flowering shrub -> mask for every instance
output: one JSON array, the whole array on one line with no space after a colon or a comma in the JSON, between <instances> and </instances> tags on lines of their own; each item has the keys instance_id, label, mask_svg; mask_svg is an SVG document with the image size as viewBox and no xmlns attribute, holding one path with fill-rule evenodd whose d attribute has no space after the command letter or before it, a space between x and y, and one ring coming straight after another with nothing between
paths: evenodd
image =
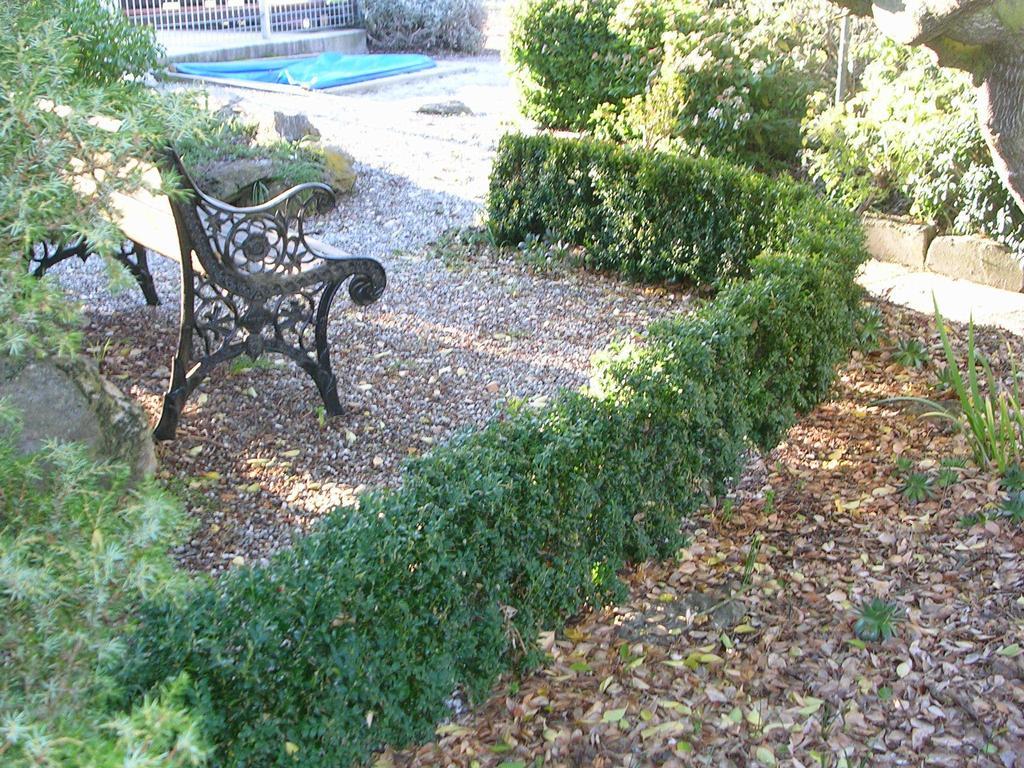
<instances>
[{"instance_id":1,"label":"flowering shrub","mask_svg":"<svg viewBox=\"0 0 1024 768\"><path fill-rule=\"evenodd\" d=\"M481 0L364 0L361 4L368 41L373 48L381 50L453 51L475 53L482 48L484 40L483 29L487 14Z\"/></svg>"},{"instance_id":2,"label":"flowering shrub","mask_svg":"<svg viewBox=\"0 0 1024 768\"><path fill-rule=\"evenodd\" d=\"M877 57L865 70L862 90L840 106L830 108L806 122L808 171L833 199L853 209L908 214L933 221L949 232L987 234L1024 253L1024 216L999 180L976 119L974 87L966 73L938 67L926 51L913 51L892 43L881 46Z\"/></svg>"},{"instance_id":3,"label":"flowering shrub","mask_svg":"<svg viewBox=\"0 0 1024 768\"><path fill-rule=\"evenodd\" d=\"M666 34L663 63L646 91L626 101L621 108L605 107L595 121L597 135L668 151L717 156L765 170L781 165L795 165L801 144L800 126L814 82L794 66L790 54L784 51L777 38L767 34L744 16L717 9L689 17L687 25L677 16L677 31Z\"/></svg>"}]
</instances>

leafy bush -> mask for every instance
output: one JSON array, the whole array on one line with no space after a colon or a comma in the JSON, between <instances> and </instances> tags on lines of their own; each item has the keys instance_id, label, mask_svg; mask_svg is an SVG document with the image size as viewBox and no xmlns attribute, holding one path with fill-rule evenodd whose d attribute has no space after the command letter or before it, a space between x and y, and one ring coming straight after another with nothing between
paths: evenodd
<instances>
[{"instance_id":1,"label":"leafy bush","mask_svg":"<svg viewBox=\"0 0 1024 768\"><path fill-rule=\"evenodd\" d=\"M908 50L893 43L880 47L878 57L865 70L862 90L841 106L829 109L807 123L806 130L810 148L806 156L810 173L834 200L857 210L873 209L891 213L905 213L934 221L949 232L969 234L985 233L1024 253L1024 216L999 180L977 123L974 90L968 74L936 66L926 52Z\"/></svg>"},{"instance_id":2,"label":"leafy bush","mask_svg":"<svg viewBox=\"0 0 1024 768\"><path fill-rule=\"evenodd\" d=\"M719 156L764 169L796 165L801 144L801 123L811 103L823 100L819 92L831 90L839 62L835 35L840 11L825 0L737 2L704 0L600 0L526 0L515 19L509 53L518 73L524 112L545 127L594 131L599 137L692 154ZM857 23L858 42L867 36Z\"/></svg>"},{"instance_id":3,"label":"leafy bush","mask_svg":"<svg viewBox=\"0 0 1024 768\"><path fill-rule=\"evenodd\" d=\"M801 126L815 82L794 65L791 53L782 46L780 37L760 28L744 14L718 9L690 15L686 24L677 24L677 30L664 36L664 60L646 92L628 99L622 106L607 105L594 116L597 134L660 149L715 156L760 168L796 165L802 141Z\"/></svg>"},{"instance_id":4,"label":"leafy bush","mask_svg":"<svg viewBox=\"0 0 1024 768\"><path fill-rule=\"evenodd\" d=\"M130 492L125 468L97 466L74 447L52 448L31 457L19 457L15 450L17 427L11 413L0 412L0 597L0 660L0 750L5 766L94 766L104 768L125 764L131 754L139 765L182 766L200 764L207 750L185 704L186 678L179 679L127 714L116 716L108 704L118 691L109 669L117 665L125 650L121 636L131 623L131 610L144 596L153 597L173 587L176 579L166 549L177 542L183 530L183 515L177 507L152 490Z\"/></svg>"},{"instance_id":5,"label":"leafy bush","mask_svg":"<svg viewBox=\"0 0 1024 768\"><path fill-rule=\"evenodd\" d=\"M750 20L750 29L745 36L752 44L770 46L786 56L792 66L828 98L832 99L839 66L840 27L847 10L838 3L827 0L704 0L701 5L714 9L720 8ZM865 66L875 56L875 49L882 37L869 13L867 17L852 15L847 17L851 34L850 45L847 55L847 68L852 80L858 81Z\"/></svg>"},{"instance_id":6,"label":"leafy bush","mask_svg":"<svg viewBox=\"0 0 1024 768\"><path fill-rule=\"evenodd\" d=\"M112 4L103 0L69 0L58 4L55 9L49 4L64 34L63 47L74 60L74 79L77 83L100 85L114 84L126 78L140 78L157 67L162 51L156 41L155 33L152 27L133 23Z\"/></svg>"},{"instance_id":7,"label":"leafy bush","mask_svg":"<svg viewBox=\"0 0 1024 768\"><path fill-rule=\"evenodd\" d=\"M481 0L363 0L361 5L368 41L373 48L383 50L454 51L472 53L479 52L483 46L486 12Z\"/></svg>"},{"instance_id":8,"label":"leafy bush","mask_svg":"<svg viewBox=\"0 0 1024 768\"><path fill-rule=\"evenodd\" d=\"M653 326L643 346L615 345L597 362L593 382L582 392L563 392L545 409L515 406L483 429L465 433L406 466L400 489L363 496L358 510L337 509L317 530L264 567L235 569L215 584L200 583L179 599L154 600L145 607L121 676L139 693L182 671L188 674L222 766L347 766L383 743L399 744L429 736L453 692L484 696L501 670L536 662L536 636L587 605L598 605L623 594L616 574L626 562L668 555L681 544L680 520L734 478L751 443L771 447L796 416L823 397L851 340L859 294L852 278L862 255L855 221L816 202L792 185L779 185L774 198L784 209L762 228L767 243L791 249L748 257L748 280L729 282L699 312ZM577 196L570 215L601 224L604 212L588 175L609 166L626 185L628 170L641 177L650 170L633 156L589 143L511 137L501 143L491 214L504 237L541 217L520 209L537 200ZM592 160L557 185L543 176L544 162L521 168L520 194L509 192L514 159L531 153ZM708 169L702 178L724 198L746 173L715 162L694 160ZM667 159L684 168L662 195L685 198L695 170L682 160ZM751 225L769 214L753 196L742 198L754 206ZM678 235L713 236L709 225ZM765 178L750 181L767 194L774 189ZM599 201L592 220L583 200ZM789 215L803 220L799 226L782 224ZM691 204L698 211L707 202L698 195Z\"/></svg>"},{"instance_id":9,"label":"leafy bush","mask_svg":"<svg viewBox=\"0 0 1024 768\"><path fill-rule=\"evenodd\" d=\"M517 70L523 113L549 128L583 129L590 125L592 113L603 104L617 104L643 91L661 56L661 36L666 28L666 2L662 0L524 0L514 16L510 38L509 55Z\"/></svg>"}]
</instances>

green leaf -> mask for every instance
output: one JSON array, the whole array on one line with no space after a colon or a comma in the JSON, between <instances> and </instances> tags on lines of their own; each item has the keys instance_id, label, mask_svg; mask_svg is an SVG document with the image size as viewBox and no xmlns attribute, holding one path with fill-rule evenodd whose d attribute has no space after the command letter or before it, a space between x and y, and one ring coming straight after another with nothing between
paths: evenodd
<instances>
[{"instance_id":1,"label":"green leaf","mask_svg":"<svg viewBox=\"0 0 1024 768\"><path fill-rule=\"evenodd\" d=\"M602 722L607 723L616 723L622 719L626 715L627 708L619 708L617 709L607 710L602 717Z\"/></svg>"},{"instance_id":2,"label":"green leaf","mask_svg":"<svg viewBox=\"0 0 1024 768\"><path fill-rule=\"evenodd\" d=\"M821 708L824 702L820 699L808 696L803 698L804 704L799 711L801 715L806 717L817 713Z\"/></svg>"}]
</instances>

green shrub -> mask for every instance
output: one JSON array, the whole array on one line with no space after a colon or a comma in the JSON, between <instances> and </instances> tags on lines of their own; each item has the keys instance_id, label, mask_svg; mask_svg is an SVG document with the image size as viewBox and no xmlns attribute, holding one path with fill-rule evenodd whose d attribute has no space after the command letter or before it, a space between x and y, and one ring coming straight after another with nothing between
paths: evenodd
<instances>
[{"instance_id":1,"label":"green shrub","mask_svg":"<svg viewBox=\"0 0 1024 768\"><path fill-rule=\"evenodd\" d=\"M809 188L784 179L776 180L715 159L678 156L650 151L619 148L609 143L587 140L564 140L549 136L506 136L502 141L492 175L489 202L495 234L501 243L518 243L531 234L543 234L585 247L587 264L649 280L686 280L707 284L750 274L752 260L766 248L812 252L820 245L836 245L846 249L851 225L847 217L820 203ZM832 226L839 232L837 244L818 242Z\"/></svg>"},{"instance_id":2,"label":"green shrub","mask_svg":"<svg viewBox=\"0 0 1024 768\"><path fill-rule=\"evenodd\" d=\"M136 765L184 766L202 763L206 750L197 726L188 712L186 678L177 679L125 714L117 715L109 704L120 692L109 670L118 664L125 650L122 635L131 624L131 611L143 597L154 597L175 587L174 567L165 551L181 538L184 516L174 504L150 489L134 492L128 489L126 469L96 465L75 447L55 447L25 458L16 454L17 425L5 410L0 413L0 649L0 751L5 766L91 766L109 768L127 764L130 754Z\"/></svg>"},{"instance_id":3,"label":"green shrub","mask_svg":"<svg viewBox=\"0 0 1024 768\"><path fill-rule=\"evenodd\" d=\"M743 15L716 9L694 18L691 27L665 35L665 55L659 71L645 92L628 100L620 107L607 107L595 116L596 134L648 147L694 155L711 155L763 169L796 166L802 142L801 125L815 83L795 67L790 54L780 49L778 39L766 39L754 34L755 24Z\"/></svg>"},{"instance_id":4,"label":"green shrub","mask_svg":"<svg viewBox=\"0 0 1024 768\"><path fill-rule=\"evenodd\" d=\"M642 92L651 73L656 70L661 53L660 38L666 27L666 0L524 0L514 14L509 46L510 59L516 68L521 92L521 108L527 116L550 128L582 129L589 126L592 113L603 104L620 104L623 100Z\"/></svg>"},{"instance_id":5,"label":"green shrub","mask_svg":"<svg viewBox=\"0 0 1024 768\"><path fill-rule=\"evenodd\" d=\"M643 345L614 345L596 363L592 383L582 392L564 392L543 410L516 405L481 430L464 433L407 466L399 489L363 496L358 510L337 509L317 530L261 568L238 568L214 584L201 582L179 599L155 600L146 605L120 677L140 693L185 671L223 766L347 766L384 743L399 744L428 737L456 690L474 699L486 694L501 670L535 663L537 632L557 626L585 605L598 605L623 595L616 573L628 562L668 555L681 544L680 520L734 478L751 443L768 449L800 413L825 396L836 366L853 341L853 319L860 298L852 277L863 254L854 220L815 202L803 189L757 177L750 182L786 210L774 211L748 196L765 242L790 252L766 252L746 259L747 280L725 283L714 300L694 313L652 327ZM573 232L604 221L586 210L585 201L599 201L589 174L612 167L618 178L649 172L633 155L592 143L511 137L502 142L494 184L508 192L515 156L551 153L570 171L569 158L591 162L557 184L543 175L560 169L540 160L522 171L519 194L491 195L496 229L506 235L529 221L539 225L560 200L570 204ZM705 184L719 183L719 200L751 174L710 161L693 161L706 167ZM710 226L691 230L710 239ZM690 185L692 168L677 179Z\"/></svg>"},{"instance_id":6,"label":"green shrub","mask_svg":"<svg viewBox=\"0 0 1024 768\"><path fill-rule=\"evenodd\" d=\"M481 0L363 0L360 4L369 44L376 50L454 51L472 53L478 53L483 47L486 12Z\"/></svg>"},{"instance_id":7,"label":"green shrub","mask_svg":"<svg viewBox=\"0 0 1024 768\"><path fill-rule=\"evenodd\" d=\"M879 47L879 55L865 70L861 91L842 105L828 109L805 125L809 147L806 158L810 173L834 200L854 209L911 215L933 221L946 231L964 234L984 233L1024 253L1024 216L998 178L975 116L975 93L968 74L936 66L927 52L913 51L892 43Z\"/></svg>"},{"instance_id":8,"label":"green shrub","mask_svg":"<svg viewBox=\"0 0 1024 768\"><path fill-rule=\"evenodd\" d=\"M765 170L796 166L802 144L801 123L816 92L830 89L835 77L837 55L831 37L840 12L824 0L747 3L671 0L633 0L590 2L566 0L528 0L517 15L512 35L511 58L517 69L524 112L545 127L594 131L598 137L683 153L717 156Z\"/></svg>"},{"instance_id":9,"label":"green shrub","mask_svg":"<svg viewBox=\"0 0 1024 768\"><path fill-rule=\"evenodd\" d=\"M152 27L144 24L134 24L114 5L104 0L67 0L54 6L47 3L63 31L66 46L74 60L74 78L77 82L98 85L109 85L127 78L135 79L140 78L157 67L162 53Z\"/></svg>"}]
</instances>

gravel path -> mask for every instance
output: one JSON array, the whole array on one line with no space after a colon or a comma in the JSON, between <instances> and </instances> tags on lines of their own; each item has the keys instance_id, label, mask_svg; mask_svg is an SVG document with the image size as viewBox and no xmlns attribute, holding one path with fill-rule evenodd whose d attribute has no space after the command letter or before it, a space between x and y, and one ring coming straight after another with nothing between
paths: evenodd
<instances>
[{"instance_id":1,"label":"gravel path","mask_svg":"<svg viewBox=\"0 0 1024 768\"><path fill-rule=\"evenodd\" d=\"M254 368L224 367L202 386L185 411L178 440L159 446L162 474L187 502L198 523L193 539L178 555L187 567L216 571L244 561L261 560L338 504L352 504L361 489L396 482L402 459L429 449L459 429L486 421L506 397L539 397L584 383L591 355L617 336L641 333L652 320L685 308L688 296L583 273L536 274L513 257L482 246L432 245L446 229L471 225L480 212L496 141L516 117L512 93L497 58L481 57L466 74L363 94L340 97L214 91L213 100L241 96L240 108L258 117L277 110L304 111L326 137L354 154L360 176L356 192L342 199L327 223L324 239L351 252L378 257L388 269L389 288L377 306L354 309L338 296L331 324L332 359L348 414L325 421L313 383L294 366L262 360ZM155 310L144 306L136 289L111 296L101 263L65 265L61 277L86 306L88 342L107 373L156 417L175 340L177 274L173 263L154 258L163 305ZM474 110L473 116L431 117L415 112L422 103L459 98Z\"/></svg>"}]
</instances>

